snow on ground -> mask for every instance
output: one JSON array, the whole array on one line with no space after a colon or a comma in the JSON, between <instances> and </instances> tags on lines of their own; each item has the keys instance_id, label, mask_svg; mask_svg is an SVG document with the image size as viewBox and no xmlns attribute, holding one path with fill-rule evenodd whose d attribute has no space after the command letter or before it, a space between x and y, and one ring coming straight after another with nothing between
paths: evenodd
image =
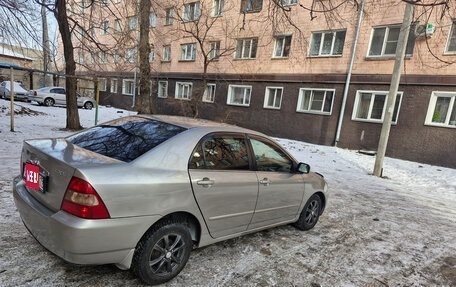
<instances>
[{"instance_id":1,"label":"snow on ground","mask_svg":"<svg viewBox=\"0 0 456 287\"><path fill-rule=\"evenodd\" d=\"M194 250L186 267L179 276L163 286L361 286L368 287L399 286L456 286L456 170L395 159L387 158L384 165L384 179L371 176L375 158L352 151L333 147L321 146L285 139L276 139L299 160L310 164L313 170L324 174L329 183L331 195L327 208L315 228L305 233L289 226L275 228ZM12 178L18 174L22 140L29 138L66 136L72 132L62 130L66 122L66 109L59 107L42 107L27 103L16 103L16 111L20 113L15 117L14 132L10 131L9 102L0 99L0 286L141 286L140 282L129 272L118 270L113 265L99 266L76 266L65 262L48 252L35 241L24 227L14 205L12 194ZM131 114L132 112L100 106L98 123ZM87 127L94 125L95 110L79 110L82 126Z\"/></svg>"}]
</instances>

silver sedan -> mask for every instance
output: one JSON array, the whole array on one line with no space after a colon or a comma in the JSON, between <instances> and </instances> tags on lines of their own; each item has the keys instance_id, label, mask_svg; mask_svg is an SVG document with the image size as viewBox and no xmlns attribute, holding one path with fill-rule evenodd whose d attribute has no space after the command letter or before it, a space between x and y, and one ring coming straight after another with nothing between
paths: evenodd
<instances>
[{"instance_id":1,"label":"silver sedan","mask_svg":"<svg viewBox=\"0 0 456 287\"><path fill-rule=\"evenodd\" d=\"M78 264L114 264L122 269L130 269L146 284L159 284L172 279L184 268L192 249L260 230L290 223L304 231L315 226L327 203L327 185L322 175L311 172L307 164L298 162L270 138L261 133L233 126L202 120L160 115L150 116L140 115L115 120L77 133L66 138L28 140L24 142L21 157L21 175L14 179L14 197L17 208L26 227L41 245L66 261Z\"/></svg>"}]
</instances>

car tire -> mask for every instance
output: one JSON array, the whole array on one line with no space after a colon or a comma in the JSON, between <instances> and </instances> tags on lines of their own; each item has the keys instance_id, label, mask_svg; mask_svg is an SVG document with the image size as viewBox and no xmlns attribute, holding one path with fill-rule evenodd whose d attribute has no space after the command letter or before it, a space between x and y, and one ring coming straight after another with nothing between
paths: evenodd
<instances>
[{"instance_id":1,"label":"car tire","mask_svg":"<svg viewBox=\"0 0 456 287\"><path fill-rule=\"evenodd\" d=\"M298 221L293 224L293 225L299 229L304 230L309 230L313 228L315 226L318 221L321 211L322 204L321 203L321 199L317 194L313 194L306 203L299 217Z\"/></svg>"},{"instance_id":2,"label":"car tire","mask_svg":"<svg viewBox=\"0 0 456 287\"><path fill-rule=\"evenodd\" d=\"M47 106L53 106L55 103L54 99L50 98L45 98L43 102L44 105Z\"/></svg>"},{"instance_id":3,"label":"car tire","mask_svg":"<svg viewBox=\"0 0 456 287\"><path fill-rule=\"evenodd\" d=\"M89 102L84 103L84 108L90 110L92 109L94 105L92 104L94 103L87 101Z\"/></svg>"},{"instance_id":4,"label":"car tire","mask_svg":"<svg viewBox=\"0 0 456 287\"><path fill-rule=\"evenodd\" d=\"M131 267L132 271L140 280L149 285L157 285L168 281L178 275L185 266L189 258L193 245L192 239L188 228L184 224L173 222L166 222L154 228L153 228L146 233L138 244L134 254Z\"/></svg>"}]
</instances>

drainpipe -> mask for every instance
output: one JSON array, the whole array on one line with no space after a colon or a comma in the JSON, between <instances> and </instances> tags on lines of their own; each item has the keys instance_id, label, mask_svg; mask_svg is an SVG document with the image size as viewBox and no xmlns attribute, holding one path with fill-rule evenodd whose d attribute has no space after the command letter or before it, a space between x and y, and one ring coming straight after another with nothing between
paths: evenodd
<instances>
[{"instance_id":1,"label":"drainpipe","mask_svg":"<svg viewBox=\"0 0 456 287\"><path fill-rule=\"evenodd\" d=\"M335 143L336 147L340 139L340 135L344 116L349 87L350 85L352 73L356 52L357 44L358 44L359 36L363 15L365 0L361 0L361 6L359 12L354 43L352 50L350 62L344 90L343 98L341 108L339 115L339 119L336 134Z\"/></svg>"}]
</instances>

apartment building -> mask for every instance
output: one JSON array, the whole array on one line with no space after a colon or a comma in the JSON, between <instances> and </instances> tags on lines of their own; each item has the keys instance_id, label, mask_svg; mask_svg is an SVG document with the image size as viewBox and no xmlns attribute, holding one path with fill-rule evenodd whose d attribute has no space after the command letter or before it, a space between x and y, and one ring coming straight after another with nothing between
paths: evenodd
<instances>
[{"instance_id":1,"label":"apartment building","mask_svg":"<svg viewBox=\"0 0 456 287\"><path fill-rule=\"evenodd\" d=\"M239 1L217 0L168 0L153 4L149 19L151 52L149 58L152 72L150 96L158 113L193 116L227 122L262 131L270 135L351 149L375 151L378 144L394 62L397 43L406 4L399 0L334 1L322 0L243 0ZM395 106L392 126L386 156L456 168L456 20L455 7L434 6L416 6ZM134 110L139 67L137 50L138 36L138 1L124 0L104 0L96 5L87 5L82 1L75 1L69 9L81 19L80 26L74 33L75 53L79 73L99 77L101 84L100 103Z\"/></svg>"}]
</instances>

